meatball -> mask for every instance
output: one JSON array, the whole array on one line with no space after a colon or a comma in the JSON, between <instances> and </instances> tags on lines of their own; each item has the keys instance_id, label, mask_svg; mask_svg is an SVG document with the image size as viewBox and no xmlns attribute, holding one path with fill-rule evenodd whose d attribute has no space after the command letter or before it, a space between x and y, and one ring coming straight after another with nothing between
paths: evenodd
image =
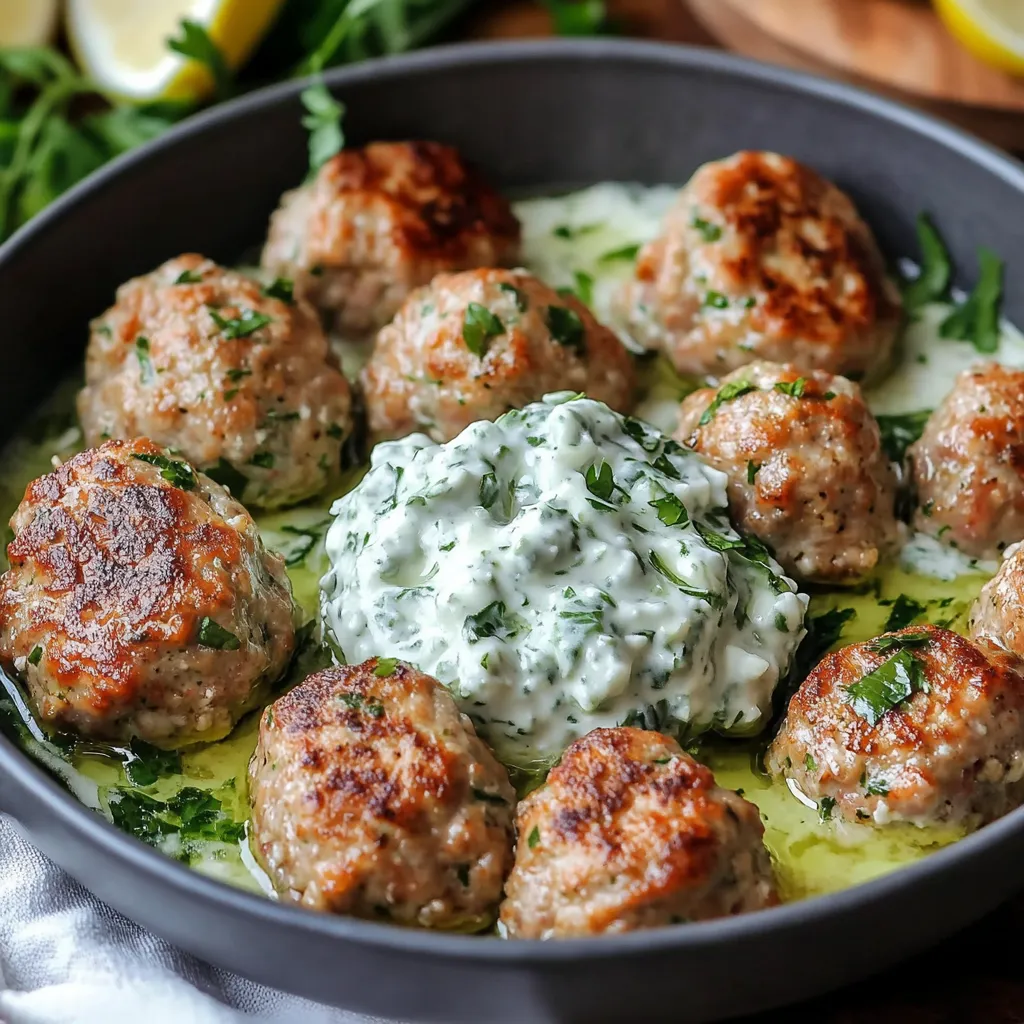
<instances>
[{"instance_id":1,"label":"meatball","mask_svg":"<svg viewBox=\"0 0 1024 1024\"><path fill-rule=\"evenodd\" d=\"M993 363L960 373L947 397L928 420L921 437L909 450L918 504L913 525L976 558L995 558L1009 545L1024 539L1024 371L1008 369Z\"/></svg>"},{"instance_id":2,"label":"meatball","mask_svg":"<svg viewBox=\"0 0 1024 1024\"><path fill-rule=\"evenodd\" d=\"M792 159L767 152L742 152L699 168L667 216L661 234L641 250L634 275L619 296L620 313L636 340L648 348L663 349L681 373L720 376L757 358L792 363L805 372L820 369L857 378L881 371L888 361L901 321L901 297L886 275L883 261L871 232L848 197L834 185Z\"/></svg>"},{"instance_id":3,"label":"meatball","mask_svg":"<svg viewBox=\"0 0 1024 1024\"><path fill-rule=\"evenodd\" d=\"M1018 805L1024 797L1024 679L1018 659L984 640L977 643L936 626L914 626L828 654L794 694L783 724L767 755L767 767L817 804L821 817L879 824L905 820L922 826L943 822L970 827L990 821Z\"/></svg>"},{"instance_id":4,"label":"meatball","mask_svg":"<svg viewBox=\"0 0 1024 1024\"><path fill-rule=\"evenodd\" d=\"M477 930L492 923L512 857L514 793L506 773L438 681L395 659L373 659L356 666L335 667L312 676L274 703L262 716L258 745L249 766L253 850L280 894L307 907L342 914L438 928Z\"/></svg>"},{"instance_id":5,"label":"meatball","mask_svg":"<svg viewBox=\"0 0 1024 1024\"><path fill-rule=\"evenodd\" d=\"M763 908L778 902L770 860L762 841L763 829L757 808L732 791L717 787L712 772L684 753L675 741L658 733L624 727L598 729L571 743L543 786L520 803L517 815L518 850L499 917L510 938L551 938L622 932L736 914Z\"/></svg>"},{"instance_id":6,"label":"meatball","mask_svg":"<svg viewBox=\"0 0 1024 1024\"><path fill-rule=\"evenodd\" d=\"M576 297L561 295L522 270L481 269L437 277L430 285L411 294L393 322L380 332L362 379L371 434L377 439L396 438L420 430L439 442L452 439L473 421L491 419L554 391L575 390L623 412L630 409L636 380L632 358L614 333L600 324Z\"/></svg>"},{"instance_id":7,"label":"meatball","mask_svg":"<svg viewBox=\"0 0 1024 1024\"><path fill-rule=\"evenodd\" d=\"M868 573L897 542L899 534L895 512L896 474L881 445L879 427L866 406L858 386L844 378L816 370L803 377L796 367L758 361L727 376L719 389L701 389L683 400L676 437L727 474L730 511L736 525L769 545L784 568L798 580L828 583L850 582Z\"/></svg>"},{"instance_id":8,"label":"meatball","mask_svg":"<svg viewBox=\"0 0 1024 1024\"><path fill-rule=\"evenodd\" d=\"M282 559L264 548L253 519L226 490L147 438L128 442L115 440L84 452L30 484L10 524L15 537L8 546L9 569L0 579L0 660L12 664L25 679L35 711L44 722L89 736L123 740L135 737L166 747L223 738L242 714L257 704L286 668L296 644L291 591Z\"/></svg>"},{"instance_id":9,"label":"meatball","mask_svg":"<svg viewBox=\"0 0 1024 1024\"><path fill-rule=\"evenodd\" d=\"M377 143L341 152L325 164L312 181L285 195L272 218L261 264L267 269L295 280L296 288L332 320L338 332L355 339L387 324L412 289L428 283L436 274L484 266L512 266L520 259L520 226L507 201L470 168L454 148L431 142Z\"/></svg>"},{"instance_id":10,"label":"meatball","mask_svg":"<svg viewBox=\"0 0 1024 1024\"><path fill-rule=\"evenodd\" d=\"M352 429L350 388L334 361L314 311L303 301L293 299L287 281L262 289L257 282L194 254L169 261L152 273L128 282L118 290L116 304L93 323L86 361L86 383L77 403L87 443L95 445L105 438L145 436L177 450L248 504L269 508L296 503L322 492L340 476L342 446Z\"/></svg>"},{"instance_id":11,"label":"meatball","mask_svg":"<svg viewBox=\"0 0 1024 1024\"><path fill-rule=\"evenodd\" d=\"M985 584L970 612L968 627L971 635L977 639L986 638L1024 659L1024 545L1016 545L1006 552L1006 556L995 576Z\"/></svg>"}]
</instances>

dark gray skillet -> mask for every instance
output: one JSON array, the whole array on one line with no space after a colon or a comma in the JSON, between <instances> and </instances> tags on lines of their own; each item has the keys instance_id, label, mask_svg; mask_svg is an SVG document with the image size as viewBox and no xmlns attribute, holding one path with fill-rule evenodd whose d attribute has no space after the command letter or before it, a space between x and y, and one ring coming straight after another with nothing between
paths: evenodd
<instances>
[{"instance_id":1,"label":"dark gray skillet","mask_svg":"<svg viewBox=\"0 0 1024 1024\"><path fill-rule=\"evenodd\" d=\"M540 944L427 933L299 911L207 880L117 831L75 801L11 744L0 737L0 805L20 820L41 847L100 897L159 934L206 959L268 984L352 1009L384 1015L446 1022L693 1021L721 1018L806 997L881 969L981 916L1019 887L1024 861L1024 809L903 871L841 893L739 918L600 939ZM812 164L852 193L891 256L913 253L914 217L922 208L934 212L964 274L959 283L970 283L976 246L986 244L1007 259L1008 316L1024 324L1024 169L946 125L845 87L703 51L627 42L591 41L455 47L339 71L328 80L348 106L346 133L353 144L376 138L430 137L459 145L509 190L615 179L681 183L699 163L744 148L772 148ZM88 319L107 306L118 283L182 251L197 250L228 262L261 237L278 196L303 178L306 157L296 84L287 84L216 109L101 172L45 212L0 250L0 308L3 312L5 404L3 435L81 360Z\"/></svg>"}]
</instances>

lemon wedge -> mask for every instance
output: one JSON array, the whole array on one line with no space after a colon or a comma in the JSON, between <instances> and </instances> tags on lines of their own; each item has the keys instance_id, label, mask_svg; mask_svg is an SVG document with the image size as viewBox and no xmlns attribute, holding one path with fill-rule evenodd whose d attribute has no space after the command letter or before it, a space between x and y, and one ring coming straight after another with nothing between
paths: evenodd
<instances>
[{"instance_id":1,"label":"lemon wedge","mask_svg":"<svg viewBox=\"0 0 1024 1024\"><path fill-rule=\"evenodd\" d=\"M1024 3L1019 0L934 0L935 8L953 35L971 52L988 65L1015 75L1024 75Z\"/></svg>"},{"instance_id":2,"label":"lemon wedge","mask_svg":"<svg viewBox=\"0 0 1024 1024\"><path fill-rule=\"evenodd\" d=\"M219 49L228 68L237 68L244 62L270 26L283 0L68 0L67 27L71 48L84 71L106 92L116 98L138 102L161 100L188 100L202 98L214 90L214 78L207 65L174 52L167 46L170 38L182 38L181 23L184 18L201 26Z\"/></svg>"},{"instance_id":3,"label":"lemon wedge","mask_svg":"<svg viewBox=\"0 0 1024 1024\"><path fill-rule=\"evenodd\" d=\"M46 44L53 37L56 27L59 7L58 0L0 0L0 47L37 46Z\"/></svg>"}]
</instances>

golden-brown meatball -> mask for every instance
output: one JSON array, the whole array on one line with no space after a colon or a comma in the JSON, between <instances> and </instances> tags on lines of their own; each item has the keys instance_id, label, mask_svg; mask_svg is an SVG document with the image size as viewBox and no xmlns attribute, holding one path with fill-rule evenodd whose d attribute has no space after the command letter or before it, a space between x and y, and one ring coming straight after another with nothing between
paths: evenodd
<instances>
[{"instance_id":1,"label":"golden-brown meatball","mask_svg":"<svg viewBox=\"0 0 1024 1024\"><path fill-rule=\"evenodd\" d=\"M786 571L799 580L832 583L850 582L868 573L899 539L895 513L896 475L881 445L879 427L867 407L858 386L844 378L819 371L803 375L794 367L758 361L727 376L718 389L706 388L689 395L682 404L676 437L727 474L730 511L738 527L766 542Z\"/></svg>"},{"instance_id":2,"label":"golden-brown meatball","mask_svg":"<svg viewBox=\"0 0 1024 1024\"><path fill-rule=\"evenodd\" d=\"M90 736L125 739L135 736L164 747L220 739L286 669L295 644L291 591L282 559L264 548L252 518L224 489L146 438L129 442L113 441L78 455L30 485L10 524L15 536L8 548L10 568L0 579L0 659L12 663L25 678L35 710L43 721Z\"/></svg>"},{"instance_id":3,"label":"golden-brown meatball","mask_svg":"<svg viewBox=\"0 0 1024 1024\"><path fill-rule=\"evenodd\" d=\"M968 628L972 637L989 639L1024 659L1024 545L1018 545L1010 549L995 576L985 584L970 612Z\"/></svg>"},{"instance_id":4,"label":"golden-brown meatball","mask_svg":"<svg viewBox=\"0 0 1024 1024\"><path fill-rule=\"evenodd\" d=\"M630 410L636 378L631 357L614 333L600 324L576 297L561 295L522 270L481 269L437 277L430 285L411 294L392 323L380 332L362 379L371 434L377 439L396 438L420 430L440 443L454 437L473 421L494 418L554 391L581 391L623 413Z\"/></svg>"},{"instance_id":5,"label":"golden-brown meatball","mask_svg":"<svg viewBox=\"0 0 1024 1024\"><path fill-rule=\"evenodd\" d=\"M685 754L674 740L654 732L624 727L596 730L570 744L544 785L520 803L517 814L517 853L499 916L510 938L552 938L622 932L731 915L764 908L778 901L758 809L735 793L717 786L711 771Z\"/></svg>"},{"instance_id":6,"label":"golden-brown meatball","mask_svg":"<svg viewBox=\"0 0 1024 1024\"><path fill-rule=\"evenodd\" d=\"M249 769L253 849L280 894L311 909L438 928L478 929L492 923L512 856L514 793L507 775L439 682L394 659L373 659L357 666L335 667L310 677L267 709L261 720L259 741Z\"/></svg>"},{"instance_id":7,"label":"golden-brown meatball","mask_svg":"<svg viewBox=\"0 0 1024 1024\"><path fill-rule=\"evenodd\" d=\"M358 337L386 325L412 289L428 283L436 274L483 266L512 266L519 261L520 227L507 201L468 166L456 149L433 142L392 142L343 151L325 164L312 181L285 195L272 219L261 262L266 269L294 280L299 293L310 298L344 336Z\"/></svg>"},{"instance_id":8,"label":"golden-brown meatball","mask_svg":"<svg viewBox=\"0 0 1024 1024\"><path fill-rule=\"evenodd\" d=\"M1009 545L1024 539L1024 371L1008 369L993 363L960 373L950 393L928 420L921 437L909 450L918 505L913 525L974 557L995 558Z\"/></svg>"},{"instance_id":9,"label":"golden-brown meatball","mask_svg":"<svg viewBox=\"0 0 1024 1024\"><path fill-rule=\"evenodd\" d=\"M648 348L663 349L681 373L720 376L757 358L792 363L804 372L821 369L855 378L876 374L885 369L902 319L899 291L885 274L884 264L871 232L848 197L834 185L792 159L769 152L742 152L699 168L665 219L662 233L640 251L634 279L624 286L619 305L634 337Z\"/></svg>"},{"instance_id":10,"label":"golden-brown meatball","mask_svg":"<svg viewBox=\"0 0 1024 1024\"><path fill-rule=\"evenodd\" d=\"M177 450L251 506L274 507L300 502L327 489L340 475L342 444L352 430L350 388L329 352L326 338L312 308L292 298L286 281L264 289L253 280L196 255L185 255L166 263L152 273L127 282L118 291L116 304L93 323L86 361L86 384L77 403L87 443L94 445L109 437L129 438L145 436Z\"/></svg>"},{"instance_id":11,"label":"golden-brown meatball","mask_svg":"<svg viewBox=\"0 0 1024 1024\"><path fill-rule=\"evenodd\" d=\"M767 755L768 770L786 779L817 805L822 818L880 824L906 820L922 826L942 822L973 826L990 821L1018 805L1024 798L1024 681L1019 660L984 640L977 644L945 629L927 625L910 627L827 655L792 697L785 720Z\"/></svg>"}]
</instances>

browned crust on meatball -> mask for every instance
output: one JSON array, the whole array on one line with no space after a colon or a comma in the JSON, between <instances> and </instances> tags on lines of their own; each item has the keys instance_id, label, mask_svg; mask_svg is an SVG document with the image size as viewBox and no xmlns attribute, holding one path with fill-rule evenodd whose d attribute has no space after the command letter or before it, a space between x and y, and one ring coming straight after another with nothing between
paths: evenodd
<instances>
[{"instance_id":1,"label":"browned crust on meatball","mask_svg":"<svg viewBox=\"0 0 1024 1024\"><path fill-rule=\"evenodd\" d=\"M298 287L324 311L336 314L338 327L343 331L359 333L385 324L411 289L429 282L436 273L489 265L513 265L519 258L520 226L508 203L451 147L428 141L374 143L360 149L343 150L323 166L311 184L285 196L280 210L273 217L262 265L294 277Z\"/></svg>"},{"instance_id":2,"label":"browned crust on meatball","mask_svg":"<svg viewBox=\"0 0 1024 1024\"><path fill-rule=\"evenodd\" d=\"M914 520L915 528L933 535L969 555L981 558L996 558L1009 545L1024 539L1024 373L992 363L960 373L950 393L929 419L920 439L908 450L918 504Z\"/></svg>"},{"instance_id":3,"label":"browned crust on meatball","mask_svg":"<svg viewBox=\"0 0 1024 1024\"><path fill-rule=\"evenodd\" d=\"M1002 815L1024 799L1024 681L1019 660L984 640L978 644L938 626L911 626L885 637L928 638L908 648L921 667L926 686L881 716L874 725L855 710L849 688L894 656L894 650L878 650L878 640L855 644L826 656L791 699L785 720L768 753L766 762L771 773L793 781L803 794L820 805L824 798L836 803L825 812L851 822L911 821L920 825L944 822L973 827Z\"/></svg>"},{"instance_id":4,"label":"browned crust on meatball","mask_svg":"<svg viewBox=\"0 0 1024 1024\"><path fill-rule=\"evenodd\" d=\"M214 470L224 458L247 480L244 493L234 495L252 506L271 507L297 503L323 491L340 477L342 444L352 429L350 389L331 352L315 311L302 300L291 302L267 295L258 282L195 254L185 254L119 287L115 305L93 322L86 360L86 386L79 395L78 408L87 444L96 445L108 437L130 438L142 435L180 451L199 468ZM237 338L218 321L266 316L267 322Z\"/></svg>"},{"instance_id":5,"label":"browned crust on meatball","mask_svg":"<svg viewBox=\"0 0 1024 1024\"><path fill-rule=\"evenodd\" d=\"M650 347L663 347L681 373L722 374L756 358L795 363L803 371L821 369L857 377L882 371L887 362L901 321L901 299L887 275L874 238L847 195L811 169L790 158L764 152L743 151L699 169L668 216L663 233L640 251L634 280L624 292L624 303L637 338ZM706 295L720 295L729 303L726 311L708 304Z\"/></svg>"},{"instance_id":6,"label":"browned crust on meatball","mask_svg":"<svg viewBox=\"0 0 1024 1024\"><path fill-rule=\"evenodd\" d=\"M970 612L968 627L971 636L977 639L986 639L995 643L1018 656L1024 659L1024 546L1018 546L1008 552L996 575L985 584Z\"/></svg>"},{"instance_id":7,"label":"browned crust on meatball","mask_svg":"<svg viewBox=\"0 0 1024 1024\"><path fill-rule=\"evenodd\" d=\"M16 664L26 677L36 709L44 720L92 735L111 737L137 736L164 744L219 738L285 668L294 646L291 595L282 560L264 549L252 519L222 488L198 474L188 490L168 482L147 458L179 460L146 438L129 442L113 441L82 453L30 484L10 524L15 535L8 547L9 569L0 580L0 659ZM197 638L206 617L231 633L238 643L235 650L203 647Z\"/></svg>"},{"instance_id":8,"label":"browned crust on meatball","mask_svg":"<svg viewBox=\"0 0 1024 1024\"><path fill-rule=\"evenodd\" d=\"M738 526L767 543L787 572L800 580L828 583L850 583L870 572L895 545L900 534L895 514L896 474L882 446L879 428L855 383L821 371L803 373L794 366L757 361L725 377L720 388L703 388L683 400L676 438L705 457L716 468L727 474L730 510ZM755 389L720 403L705 424L701 422L723 389L740 384L750 384ZM798 397L778 387L803 390Z\"/></svg>"},{"instance_id":9,"label":"browned crust on meatball","mask_svg":"<svg viewBox=\"0 0 1024 1024\"><path fill-rule=\"evenodd\" d=\"M439 682L403 663L386 663L373 659L357 666L339 666L314 675L277 701L262 717L259 743L249 768L254 850L280 893L313 909L436 927L479 927L491 922L511 860L514 793L506 774Z\"/></svg>"},{"instance_id":10,"label":"browned crust on meatball","mask_svg":"<svg viewBox=\"0 0 1024 1024\"><path fill-rule=\"evenodd\" d=\"M511 937L544 938L618 932L739 913L773 905L777 899L769 858L762 842L763 830L757 808L734 793L716 786L712 772L684 753L674 740L656 733L624 727L595 730L569 746L543 786L520 803L516 819L518 840L515 867L507 882L500 918Z\"/></svg>"},{"instance_id":11,"label":"browned crust on meatball","mask_svg":"<svg viewBox=\"0 0 1024 1024\"><path fill-rule=\"evenodd\" d=\"M437 277L430 285L411 294L392 323L379 332L372 356L361 377L371 433L377 439L399 437L420 429L439 442L450 440L472 422L496 417L560 389L580 391L625 413L631 408L636 383L632 358L614 333L599 323L587 308L573 296L561 295L523 270L479 269ZM503 327L500 334L487 338L482 356L470 350L464 334L468 308L475 303L497 317ZM579 340L571 344L558 341L548 322L550 309L579 319Z\"/></svg>"}]
</instances>

